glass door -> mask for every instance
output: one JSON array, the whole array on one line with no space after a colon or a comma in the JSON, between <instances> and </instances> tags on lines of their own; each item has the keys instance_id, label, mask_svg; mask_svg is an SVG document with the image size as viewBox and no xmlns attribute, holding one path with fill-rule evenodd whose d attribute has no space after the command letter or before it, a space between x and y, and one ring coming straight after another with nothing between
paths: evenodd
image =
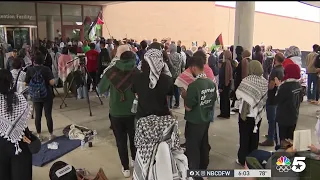
<instances>
[{"instance_id":1,"label":"glass door","mask_svg":"<svg viewBox=\"0 0 320 180\"><path fill-rule=\"evenodd\" d=\"M18 28L14 28L13 32L14 46L15 49L19 49L22 48L23 44L30 44L30 35L29 28L27 27L16 27Z\"/></svg>"}]
</instances>

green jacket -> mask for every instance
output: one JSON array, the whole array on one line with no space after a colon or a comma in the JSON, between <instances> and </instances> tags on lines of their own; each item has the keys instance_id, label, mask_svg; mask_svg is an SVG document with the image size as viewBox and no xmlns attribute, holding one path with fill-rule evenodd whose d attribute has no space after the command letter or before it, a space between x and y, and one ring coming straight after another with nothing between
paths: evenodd
<instances>
[{"instance_id":1,"label":"green jacket","mask_svg":"<svg viewBox=\"0 0 320 180\"><path fill-rule=\"evenodd\" d=\"M131 91L131 89L126 90L124 93L125 100L121 102L121 95L122 95L114 86L107 77L105 73L99 83L98 88L98 89L101 95L109 90L110 90L110 94L109 105L110 109L109 111L111 116L116 117L123 117L135 115L136 114L131 113L131 110L133 102L135 98L135 94ZM123 71L129 71L134 69L135 67L135 61L134 59L132 60L118 60L114 66Z\"/></svg>"}]
</instances>

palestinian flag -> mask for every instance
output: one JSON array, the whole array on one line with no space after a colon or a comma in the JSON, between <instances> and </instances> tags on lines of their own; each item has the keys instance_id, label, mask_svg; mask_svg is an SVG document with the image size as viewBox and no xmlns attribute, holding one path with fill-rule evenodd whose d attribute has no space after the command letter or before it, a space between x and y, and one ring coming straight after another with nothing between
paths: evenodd
<instances>
[{"instance_id":1,"label":"palestinian flag","mask_svg":"<svg viewBox=\"0 0 320 180\"><path fill-rule=\"evenodd\" d=\"M95 20L92 23L90 27L88 32L89 38L90 40L94 40L95 38L97 28L98 29L100 29L96 27L99 26L102 24L103 24L105 23L101 20L102 18L102 11L100 11L97 16Z\"/></svg>"},{"instance_id":2,"label":"palestinian flag","mask_svg":"<svg viewBox=\"0 0 320 180\"><path fill-rule=\"evenodd\" d=\"M215 45L218 46L223 46L223 44L222 33L216 38L215 43Z\"/></svg>"},{"instance_id":3,"label":"palestinian flag","mask_svg":"<svg viewBox=\"0 0 320 180\"><path fill-rule=\"evenodd\" d=\"M222 32L216 39L214 43L211 47L210 50L212 51L214 48L216 50L220 48L221 46L223 49L223 45L222 34Z\"/></svg>"}]
</instances>

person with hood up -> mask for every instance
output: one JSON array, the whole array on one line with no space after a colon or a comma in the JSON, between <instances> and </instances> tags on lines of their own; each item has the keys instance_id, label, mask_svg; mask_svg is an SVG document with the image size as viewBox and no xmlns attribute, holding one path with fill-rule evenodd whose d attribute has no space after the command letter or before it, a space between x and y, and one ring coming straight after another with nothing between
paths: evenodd
<instances>
[{"instance_id":1,"label":"person with hood up","mask_svg":"<svg viewBox=\"0 0 320 180\"><path fill-rule=\"evenodd\" d=\"M277 105L276 114L276 120L275 118L276 124L276 150L282 147L286 147L289 143L287 139L293 140L293 137L296 126L298 120L300 104L301 103L300 98L302 94L302 88L299 80L301 76L300 71L300 66L294 63L293 64L289 64L284 67L284 77L282 81L275 77L275 84L278 88L275 99Z\"/></svg>"},{"instance_id":2,"label":"person with hood up","mask_svg":"<svg viewBox=\"0 0 320 180\"><path fill-rule=\"evenodd\" d=\"M286 58L283 63L283 67L285 68L288 64L297 64L301 70L302 64L301 53L300 49L296 46L291 46L285 50L284 54Z\"/></svg>"},{"instance_id":3,"label":"person with hood up","mask_svg":"<svg viewBox=\"0 0 320 180\"><path fill-rule=\"evenodd\" d=\"M110 96L109 107L110 105L109 115L112 127L115 137L119 155L121 161L122 167L122 172L125 178L130 177L129 161L133 165L133 161L135 160L136 152L136 148L134 144L135 126L135 114L131 112L132 104L135 98L135 94L131 90L133 82L135 75L140 71L136 68L135 61L135 57L134 53L129 50L117 54L118 59L113 66L110 67L102 76L98 89L100 93L106 93L110 88ZM128 153L127 140L129 136L130 147L131 153L131 162L129 160ZM118 50L122 49L121 45Z\"/></svg>"},{"instance_id":4,"label":"person with hood up","mask_svg":"<svg viewBox=\"0 0 320 180\"><path fill-rule=\"evenodd\" d=\"M173 82L181 73L181 72L184 68L185 67L181 54L177 52L177 46L174 44L170 44L169 49L170 54L168 56L171 69L170 70L173 78ZM178 87L176 86L174 86L174 93L175 101L174 108L179 108L180 104L180 92ZM172 103L173 97L171 97L170 100L170 108L172 108Z\"/></svg>"},{"instance_id":5,"label":"person with hood up","mask_svg":"<svg viewBox=\"0 0 320 180\"><path fill-rule=\"evenodd\" d=\"M230 93L231 83L233 72L232 63L231 65L232 57L232 53L228 50L227 50L223 52L223 59L220 70L219 71L219 86L218 84L220 95L220 115L216 116L219 118L223 118L228 119L230 118L230 99L229 97Z\"/></svg>"},{"instance_id":6,"label":"person with hood up","mask_svg":"<svg viewBox=\"0 0 320 180\"><path fill-rule=\"evenodd\" d=\"M268 82L263 76L263 70L262 66L260 62L256 60L252 60L249 64L249 76L245 77L241 82L236 92L237 99L241 100L240 101L239 110L239 118L238 125L239 123L240 142L240 146L238 152L238 156L237 163L243 166L245 165L245 159L250 153L258 148L259 138L259 130L262 118L266 103L267 98L268 86Z\"/></svg>"},{"instance_id":7,"label":"person with hood up","mask_svg":"<svg viewBox=\"0 0 320 180\"><path fill-rule=\"evenodd\" d=\"M243 78L244 78L247 76L243 77L242 74L243 76L242 72L243 68L245 68L244 71L247 71L248 65L249 64L245 64L242 69L242 62L243 56L242 54L244 50L242 46L236 46L236 50L235 48L236 54L236 59L238 63L238 64L234 71L234 85L233 98L231 106L233 112L239 112L238 107L235 107L235 104L237 100L235 93Z\"/></svg>"}]
</instances>

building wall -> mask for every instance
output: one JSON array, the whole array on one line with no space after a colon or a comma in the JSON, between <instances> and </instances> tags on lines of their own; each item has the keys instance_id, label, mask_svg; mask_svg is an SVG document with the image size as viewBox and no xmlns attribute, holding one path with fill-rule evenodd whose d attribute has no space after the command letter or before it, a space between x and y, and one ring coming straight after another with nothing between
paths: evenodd
<instances>
[{"instance_id":1,"label":"building wall","mask_svg":"<svg viewBox=\"0 0 320 180\"><path fill-rule=\"evenodd\" d=\"M108 28L111 35L115 38L131 38L139 40L170 37L175 40L180 40L189 48L192 41L197 41L200 46L204 40L209 44L213 43L217 36L222 32L223 36L224 44L229 45L233 44L234 37L235 9L233 8L221 6L215 6L214 2L128 2L103 7L103 14L105 25L103 31L103 35L109 38ZM291 45L296 45L302 50L310 50L314 43L320 43L320 23L257 12L255 13L254 44L260 44L271 45L275 48L282 49L289 47ZM133 10L135 13L125 13Z\"/></svg>"}]
</instances>

